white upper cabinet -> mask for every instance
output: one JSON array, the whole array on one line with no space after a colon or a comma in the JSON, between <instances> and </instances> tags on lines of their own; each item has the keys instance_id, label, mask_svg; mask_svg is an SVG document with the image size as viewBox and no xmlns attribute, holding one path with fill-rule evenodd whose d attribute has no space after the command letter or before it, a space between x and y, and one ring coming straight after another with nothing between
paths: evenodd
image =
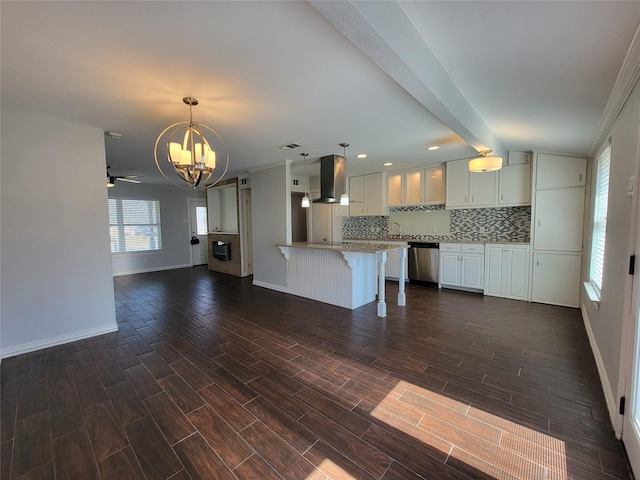
<instances>
[{"instance_id":1,"label":"white upper cabinet","mask_svg":"<svg viewBox=\"0 0 640 480\"><path fill-rule=\"evenodd\" d=\"M470 206L477 207L489 207L496 206L497 202L498 186L498 181L497 172L472 173L469 174L470 179L469 186Z\"/></svg>"},{"instance_id":2,"label":"white upper cabinet","mask_svg":"<svg viewBox=\"0 0 640 480\"><path fill-rule=\"evenodd\" d=\"M469 181L468 160L459 160L446 163L446 184L445 195L446 199L445 204L447 208L465 207L469 207Z\"/></svg>"},{"instance_id":3,"label":"white upper cabinet","mask_svg":"<svg viewBox=\"0 0 640 480\"><path fill-rule=\"evenodd\" d=\"M389 207L434 204L444 204L444 170L442 166L429 168L408 170L403 172L390 173L386 175L387 189L386 205Z\"/></svg>"},{"instance_id":4,"label":"white upper cabinet","mask_svg":"<svg viewBox=\"0 0 640 480\"><path fill-rule=\"evenodd\" d=\"M349 198L350 202L349 209L349 215L354 216L383 215L384 211L383 204L382 173L349 177Z\"/></svg>"},{"instance_id":5,"label":"white upper cabinet","mask_svg":"<svg viewBox=\"0 0 640 480\"><path fill-rule=\"evenodd\" d=\"M497 206L498 183L496 172L470 173L468 169L468 159L446 162L446 200L445 204L447 208L491 207Z\"/></svg>"},{"instance_id":6,"label":"white upper cabinet","mask_svg":"<svg viewBox=\"0 0 640 480\"><path fill-rule=\"evenodd\" d=\"M550 189L568 187L584 186L586 182L586 159L582 158L538 153L537 159L536 189Z\"/></svg>"},{"instance_id":7,"label":"white upper cabinet","mask_svg":"<svg viewBox=\"0 0 640 480\"><path fill-rule=\"evenodd\" d=\"M578 252L582 251L582 241L585 195L585 187L567 188L537 191L534 227L534 250L544 250Z\"/></svg>"},{"instance_id":8,"label":"white upper cabinet","mask_svg":"<svg viewBox=\"0 0 640 480\"><path fill-rule=\"evenodd\" d=\"M396 173L392 174L387 174L387 206L399 206L403 205L403 194L404 186L403 182L404 178L402 173Z\"/></svg>"},{"instance_id":9,"label":"white upper cabinet","mask_svg":"<svg viewBox=\"0 0 640 480\"><path fill-rule=\"evenodd\" d=\"M434 168L425 169L424 174L424 198L426 204L445 204L445 198L444 169L443 167L436 167Z\"/></svg>"},{"instance_id":10,"label":"white upper cabinet","mask_svg":"<svg viewBox=\"0 0 640 480\"><path fill-rule=\"evenodd\" d=\"M522 164L512 165L503 167L499 172L499 187L498 204L504 206L531 205L531 163L524 163Z\"/></svg>"}]
</instances>

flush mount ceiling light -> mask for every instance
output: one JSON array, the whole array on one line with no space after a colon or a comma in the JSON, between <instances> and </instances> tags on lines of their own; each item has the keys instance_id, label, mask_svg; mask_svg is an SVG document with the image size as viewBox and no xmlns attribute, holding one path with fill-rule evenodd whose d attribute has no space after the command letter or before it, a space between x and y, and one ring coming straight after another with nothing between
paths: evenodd
<instances>
[{"instance_id":1,"label":"flush mount ceiling light","mask_svg":"<svg viewBox=\"0 0 640 480\"><path fill-rule=\"evenodd\" d=\"M340 201L340 205L344 206L348 206L349 204L349 197L347 193L346 192L342 194L341 193ZM349 145L349 143L344 142L339 145L343 147L343 156L345 160L345 165L346 163L346 149Z\"/></svg>"},{"instance_id":2,"label":"flush mount ceiling light","mask_svg":"<svg viewBox=\"0 0 640 480\"><path fill-rule=\"evenodd\" d=\"M482 172L488 172L500 170L502 168L503 158L496 156L491 156L492 150L488 150L486 151L480 152L480 157L473 158L469 160L468 165L468 170L475 173Z\"/></svg>"},{"instance_id":3,"label":"flush mount ceiling light","mask_svg":"<svg viewBox=\"0 0 640 480\"><path fill-rule=\"evenodd\" d=\"M222 179L228 170L229 162L229 155L226 145L220 135L206 125L193 121L192 112L192 107L198 105L198 100L191 97L184 97L183 102L189 106L190 118L188 122L177 122L163 130L157 139L154 148L154 156L157 167L163 177L177 187L204 190L212 187ZM216 149L221 152L224 161L222 166L216 163ZM167 162L158 160L164 155L158 151L159 146L163 151L166 147ZM204 135L205 130L209 136L209 141ZM175 182L176 176L183 182Z\"/></svg>"},{"instance_id":4,"label":"flush mount ceiling light","mask_svg":"<svg viewBox=\"0 0 640 480\"><path fill-rule=\"evenodd\" d=\"M305 194L302 199L301 203L301 207L304 208L309 208L310 206L310 200L307 191L308 180L306 176L306 157L310 154L308 153L302 153L299 155L302 155L304 159L303 168L304 168Z\"/></svg>"},{"instance_id":5,"label":"flush mount ceiling light","mask_svg":"<svg viewBox=\"0 0 640 480\"><path fill-rule=\"evenodd\" d=\"M356 158L361 159L367 158L367 154L358 154L356 157Z\"/></svg>"},{"instance_id":6,"label":"flush mount ceiling light","mask_svg":"<svg viewBox=\"0 0 640 480\"><path fill-rule=\"evenodd\" d=\"M440 147L435 145L434 146L430 146L426 149L429 151L434 151L439 149Z\"/></svg>"}]
</instances>

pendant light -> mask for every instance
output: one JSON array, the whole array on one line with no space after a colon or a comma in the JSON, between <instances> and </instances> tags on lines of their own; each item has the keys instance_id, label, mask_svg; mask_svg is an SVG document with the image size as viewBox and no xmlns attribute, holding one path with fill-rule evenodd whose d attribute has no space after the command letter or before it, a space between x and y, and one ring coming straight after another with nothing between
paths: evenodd
<instances>
[{"instance_id":1,"label":"pendant light","mask_svg":"<svg viewBox=\"0 0 640 480\"><path fill-rule=\"evenodd\" d=\"M502 168L503 158L496 156L491 156L492 150L488 150L486 151L480 152L480 157L473 158L469 160L468 165L468 170L475 173L482 172L488 172L500 170Z\"/></svg>"},{"instance_id":2,"label":"pendant light","mask_svg":"<svg viewBox=\"0 0 640 480\"><path fill-rule=\"evenodd\" d=\"M341 195L340 200L340 205L343 206L348 206L349 204L349 197L347 193L346 192ZM345 165L346 163L346 149L349 145L349 143L344 142L339 145L343 147L343 152L344 152L343 156L345 160Z\"/></svg>"},{"instance_id":3,"label":"pendant light","mask_svg":"<svg viewBox=\"0 0 640 480\"><path fill-rule=\"evenodd\" d=\"M209 127L193 120L192 108L198 105L198 100L192 97L184 97L183 102L189 106L189 121L175 123L162 131L155 142L154 155L156 166L164 178L176 186L184 188L205 190L212 187L220 181L226 173L229 166L229 156L227 147L219 134ZM216 147L221 155L216 164ZM205 132L209 137L205 138Z\"/></svg>"},{"instance_id":4,"label":"pendant light","mask_svg":"<svg viewBox=\"0 0 640 480\"><path fill-rule=\"evenodd\" d=\"M310 206L310 200L307 192L308 188L308 179L306 175L306 157L310 154L306 153L302 153L299 155L302 155L304 159L303 162L304 174L305 180L304 178L305 186L305 194L302 199L301 203L301 207L304 208L309 208Z\"/></svg>"}]
</instances>

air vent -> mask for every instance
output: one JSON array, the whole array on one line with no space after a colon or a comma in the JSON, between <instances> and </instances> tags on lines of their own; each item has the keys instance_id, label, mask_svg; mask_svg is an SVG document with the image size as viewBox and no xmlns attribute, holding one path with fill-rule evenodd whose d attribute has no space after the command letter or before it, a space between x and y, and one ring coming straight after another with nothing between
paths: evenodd
<instances>
[{"instance_id":1,"label":"air vent","mask_svg":"<svg viewBox=\"0 0 640 480\"><path fill-rule=\"evenodd\" d=\"M285 150L289 150L297 148L302 146L301 144L295 143L289 143L291 144L281 146L278 148Z\"/></svg>"}]
</instances>

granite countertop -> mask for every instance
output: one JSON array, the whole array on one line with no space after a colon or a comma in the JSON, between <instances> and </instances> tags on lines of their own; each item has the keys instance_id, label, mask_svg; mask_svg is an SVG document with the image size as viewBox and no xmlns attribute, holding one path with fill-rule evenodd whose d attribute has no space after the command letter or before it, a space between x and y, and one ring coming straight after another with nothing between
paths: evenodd
<instances>
[{"instance_id":1,"label":"granite countertop","mask_svg":"<svg viewBox=\"0 0 640 480\"><path fill-rule=\"evenodd\" d=\"M530 245L530 242L514 240L501 240L484 238L475 240L473 239L437 238L439 237L431 236L424 238L406 237L393 236L389 237L369 238L343 238L344 242L418 242L441 243L463 243L486 244L499 244L522 245Z\"/></svg>"},{"instance_id":2,"label":"granite countertop","mask_svg":"<svg viewBox=\"0 0 640 480\"><path fill-rule=\"evenodd\" d=\"M279 244L276 246L283 247L289 247L313 249L332 250L342 252L365 253L374 253L391 250L395 250L406 247L406 244L399 244L373 243L357 242L330 243L324 243L320 244L316 243L298 242Z\"/></svg>"}]
</instances>

